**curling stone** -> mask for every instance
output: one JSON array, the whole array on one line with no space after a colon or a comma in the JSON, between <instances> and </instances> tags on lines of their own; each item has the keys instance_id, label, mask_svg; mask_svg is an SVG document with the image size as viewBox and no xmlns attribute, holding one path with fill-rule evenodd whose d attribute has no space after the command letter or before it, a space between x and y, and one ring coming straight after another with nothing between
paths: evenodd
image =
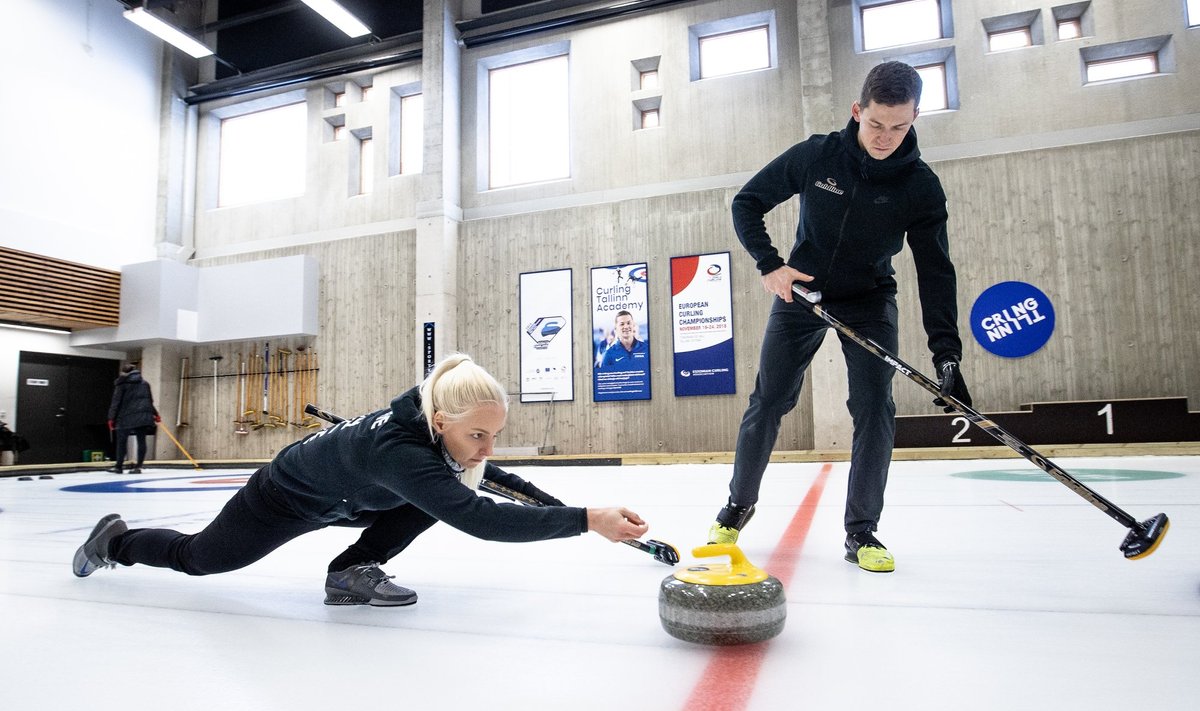
<instances>
[{"instance_id":1,"label":"curling stone","mask_svg":"<svg viewBox=\"0 0 1200 711\"><path fill-rule=\"evenodd\" d=\"M659 601L660 620L665 631L673 637L690 642L708 645L732 645L759 642L775 637L782 631L786 620L786 599L782 583L765 571L752 565L736 545L728 544L698 546L693 551L694 557L701 558L729 555L729 564L696 563L665 578L660 586Z\"/></svg>"}]
</instances>

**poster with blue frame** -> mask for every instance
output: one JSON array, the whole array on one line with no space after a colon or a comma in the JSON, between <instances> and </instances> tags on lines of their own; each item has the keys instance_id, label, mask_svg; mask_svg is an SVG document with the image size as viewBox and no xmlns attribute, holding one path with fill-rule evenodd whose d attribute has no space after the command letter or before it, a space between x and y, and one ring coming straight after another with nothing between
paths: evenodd
<instances>
[{"instance_id":1,"label":"poster with blue frame","mask_svg":"<svg viewBox=\"0 0 1200 711\"><path fill-rule=\"evenodd\" d=\"M643 262L591 268L591 295L593 346L593 400L597 402L632 400L647 400L651 398L647 273L647 264Z\"/></svg>"},{"instance_id":2,"label":"poster with blue frame","mask_svg":"<svg viewBox=\"0 0 1200 711\"><path fill-rule=\"evenodd\" d=\"M671 258L671 276L675 396L736 394L736 371L734 365L734 350L729 252L676 257Z\"/></svg>"}]
</instances>

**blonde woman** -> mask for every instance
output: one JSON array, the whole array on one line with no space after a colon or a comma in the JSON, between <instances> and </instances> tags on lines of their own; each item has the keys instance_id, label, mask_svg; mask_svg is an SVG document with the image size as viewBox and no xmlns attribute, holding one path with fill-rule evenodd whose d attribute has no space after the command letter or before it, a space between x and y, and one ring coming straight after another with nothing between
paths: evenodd
<instances>
[{"instance_id":1,"label":"blonde woman","mask_svg":"<svg viewBox=\"0 0 1200 711\"><path fill-rule=\"evenodd\" d=\"M100 567L140 564L169 568L193 575L221 573L246 567L297 536L333 525L365 527L358 540L329 563L325 587L325 604L391 606L415 604L417 593L394 584L380 568L438 520L485 540L520 542L569 537L592 531L612 541L640 538L649 528L637 514L625 508L579 508L566 506L528 482L487 462L507 416L507 394L495 378L465 355L456 354L441 361L420 385L396 397L388 408L345 421L288 446L249 479L208 526L194 535L163 529L130 529L117 513L103 517L74 556L73 573L84 578ZM531 507L496 502L475 492L483 477L539 500L547 506Z\"/></svg>"}]
</instances>

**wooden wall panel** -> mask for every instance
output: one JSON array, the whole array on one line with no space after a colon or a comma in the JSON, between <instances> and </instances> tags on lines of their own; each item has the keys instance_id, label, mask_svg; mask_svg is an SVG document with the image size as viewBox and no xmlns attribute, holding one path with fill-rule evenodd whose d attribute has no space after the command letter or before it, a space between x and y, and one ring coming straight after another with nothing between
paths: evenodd
<instances>
[{"instance_id":1,"label":"wooden wall panel","mask_svg":"<svg viewBox=\"0 0 1200 711\"><path fill-rule=\"evenodd\" d=\"M458 343L515 394L503 446L553 445L566 454L730 452L757 369L758 350L769 304L754 268L732 231L728 207L736 188L699 191L465 222L459 240ZM1200 309L1193 276L1200 264L1200 218L1194 194L1200 179L1200 133L1188 132L935 164L949 197L951 242L960 277L959 309L968 381L980 409L1002 412L1033 401L1182 396L1200 404L1200 332L1191 325ZM264 252L243 257L197 262L200 266L305 253L318 257L321 268L321 335L307 341L320 353L320 403L337 412L356 414L381 406L405 387L415 358L414 234L398 233ZM669 257L724 250L731 251L737 378L736 395L677 399L672 392ZM649 262L653 400L596 404L591 400L589 268L638 261ZM572 268L575 354L575 400L551 405L519 403L518 279L521 272ZM967 317L975 297L989 286L1005 279L1028 281L1047 293L1057 308L1055 337L1039 352L1018 360L993 357L974 342ZM266 457L303 433L290 430L232 435L232 404L226 422L210 437L196 427L185 442L197 457ZM931 373L918 306L912 265L906 249L897 259L902 325L901 356ZM809 449L813 447L811 398L806 390L796 411L785 420L777 450ZM797 204L792 200L768 215L768 229L785 252L793 240ZM900 415L934 412L926 393L905 380L896 380L895 394ZM237 351L263 347L260 343L191 348L194 368L205 369L213 352L224 353L223 370L231 368ZM193 389L193 419L211 418L211 381L196 380ZM218 382L230 404L235 378Z\"/></svg>"},{"instance_id":2,"label":"wooden wall panel","mask_svg":"<svg viewBox=\"0 0 1200 711\"><path fill-rule=\"evenodd\" d=\"M1200 332L1192 323L1200 312L1200 293L1194 287L1194 274L1200 266L1200 216L1196 186L1200 184L1200 132L1178 133L935 164L949 198L951 251L959 270L960 328L964 336L966 374L978 407L998 411L1037 401L1186 396L1195 410L1200 405ZM1026 281L1046 293L1056 308L1056 328L1051 340L1040 351L1020 359L999 358L985 351L970 335L969 313L974 300L988 286L1006 280ZM920 323L911 262L906 251L897 262L902 288L902 357L932 371ZM928 413L926 395L911 385L896 385L896 398L900 414Z\"/></svg>"},{"instance_id":3,"label":"wooden wall panel","mask_svg":"<svg viewBox=\"0 0 1200 711\"><path fill-rule=\"evenodd\" d=\"M1126 140L936 163L949 199L952 254L959 269L959 307L968 382L979 408L1002 412L1033 401L1184 396L1200 407L1200 331L1190 326L1200 308L1200 296L1191 283L1200 264L1200 219L1194 195L1200 171L1200 133L1186 132ZM463 233L463 304L470 308L460 324L459 343L515 390L519 377L517 286L520 272L569 267L573 268L577 389L572 404L514 404L505 440L512 445L552 444L565 453L728 451L734 449L737 426L752 386L768 304L755 272L729 225L729 203L736 189L697 192L466 223ZM726 250L732 255L738 393L729 397L675 398L672 391L668 272L670 256ZM589 267L643 259L650 264L653 400L627 403L592 403L587 357L590 340ZM985 288L1007 279L1030 282L1048 294L1056 309L1056 334L1042 350L1019 360L993 357L973 340L968 316L974 300ZM900 285L902 358L932 374L908 250L895 259ZM813 445L811 401L806 391L796 412L786 420L776 449L808 449ZM924 391L900 378L894 389L899 414L921 414L935 411ZM769 230L783 251L791 247L797 209L793 200L769 215Z\"/></svg>"},{"instance_id":4,"label":"wooden wall panel","mask_svg":"<svg viewBox=\"0 0 1200 711\"><path fill-rule=\"evenodd\" d=\"M569 403L523 404L515 396L504 441L513 446L552 444L565 453L684 452L733 450L737 429L757 372L758 350L769 304L751 260L745 255L732 229L728 210L734 190L696 192L466 223L460 248L463 259L461 306L468 310L460 321L459 343L516 393L519 383L518 283L521 272L572 268L575 354L575 400ZM676 398L673 393L669 269L669 257L730 250L734 293L737 391L735 395ZM594 403L591 394L590 346L591 340L590 268L639 261L649 263L652 400ZM811 414L803 404L786 422L779 441L782 449L811 448ZM795 204L787 204L770 215L770 228L790 243L795 223Z\"/></svg>"},{"instance_id":5,"label":"wooden wall panel","mask_svg":"<svg viewBox=\"0 0 1200 711\"><path fill-rule=\"evenodd\" d=\"M319 336L269 341L272 350L283 348L296 352L303 345L315 352L319 368L317 376L317 403L336 413L351 416L388 406L391 398L414 385L410 377L415 356L411 325L414 320L414 235L408 231L266 251L234 257L193 261L199 267L254 261L301 254L315 256L320 268ZM196 346L180 353L191 359L193 377L191 382L190 417L195 426L183 428L181 441L196 458L265 458L309 432L297 427L262 428L245 435L233 434L238 397L237 354L263 353L264 340ZM218 363L217 428L213 428L212 355L224 356ZM247 287L246 298L272 298ZM178 371L178 364L167 364L167 373ZM294 412L292 419L299 422L299 414Z\"/></svg>"}]
</instances>

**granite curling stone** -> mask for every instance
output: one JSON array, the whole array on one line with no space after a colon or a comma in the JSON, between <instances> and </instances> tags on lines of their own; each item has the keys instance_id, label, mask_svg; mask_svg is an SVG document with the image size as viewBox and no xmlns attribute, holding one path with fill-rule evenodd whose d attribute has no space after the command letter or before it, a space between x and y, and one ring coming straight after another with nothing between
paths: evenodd
<instances>
[{"instance_id":1,"label":"granite curling stone","mask_svg":"<svg viewBox=\"0 0 1200 711\"><path fill-rule=\"evenodd\" d=\"M731 559L729 564L696 563L665 578L660 586L659 601L660 620L665 631L676 639L706 645L733 645L760 642L777 636L783 629L786 619L786 600L783 585L778 579L751 564L735 544L702 545L692 551L697 559L726 555Z\"/></svg>"}]
</instances>

